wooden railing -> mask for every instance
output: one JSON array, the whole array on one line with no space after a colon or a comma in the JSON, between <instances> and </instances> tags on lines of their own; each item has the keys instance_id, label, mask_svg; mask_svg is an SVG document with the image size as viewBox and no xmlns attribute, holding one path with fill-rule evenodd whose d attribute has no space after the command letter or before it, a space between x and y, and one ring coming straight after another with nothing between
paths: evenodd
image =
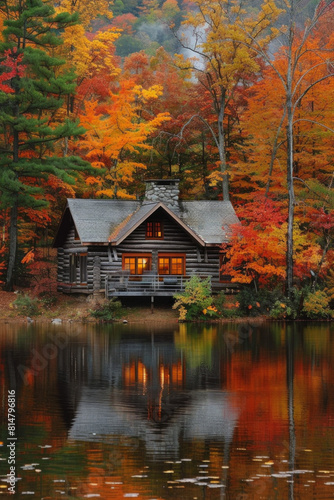
<instances>
[{"instance_id":1,"label":"wooden railing","mask_svg":"<svg viewBox=\"0 0 334 500\"><path fill-rule=\"evenodd\" d=\"M175 293L184 291L185 284L190 278L189 276L177 275L161 275L153 274L131 275L123 271L121 272L111 273L106 276L105 287L106 297L121 295L139 295L143 294L150 295L172 295Z\"/></svg>"}]
</instances>

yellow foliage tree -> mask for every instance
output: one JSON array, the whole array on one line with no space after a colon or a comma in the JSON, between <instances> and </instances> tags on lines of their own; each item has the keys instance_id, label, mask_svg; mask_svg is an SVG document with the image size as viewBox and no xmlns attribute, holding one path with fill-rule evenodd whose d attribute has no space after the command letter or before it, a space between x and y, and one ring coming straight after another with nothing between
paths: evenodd
<instances>
[{"instance_id":1,"label":"yellow foliage tree","mask_svg":"<svg viewBox=\"0 0 334 500\"><path fill-rule=\"evenodd\" d=\"M55 8L57 12L79 13L80 24L86 29L90 29L92 21L96 19L99 16L104 16L110 19L114 16L109 9L110 3L108 0L60 0Z\"/></svg>"},{"instance_id":2,"label":"yellow foliage tree","mask_svg":"<svg viewBox=\"0 0 334 500\"><path fill-rule=\"evenodd\" d=\"M97 0L93 2L86 0L62 0L57 4L56 11L59 15L64 12L78 13L80 22L75 25L67 27L64 31L62 44L58 49L58 55L63 57L66 61L66 66L74 70L77 77L77 87L76 99L77 105L75 106L74 95L69 99L67 105L67 114L77 114L78 109L83 99L92 97L88 85L81 91L80 86L94 77L101 77L108 82L119 75L120 69L115 61L115 43L122 31L116 28L111 28L91 34L92 24L100 15L112 19L112 12L108 10L110 3L106 0Z\"/></svg>"},{"instance_id":3,"label":"yellow foliage tree","mask_svg":"<svg viewBox=\"0 0 334 500\"><path fill-rule=\"evenodd\" d=\"M194 7L188 14L184 23L185 30L180 39L182 46L193 54L192 60L185 60L183 56L179 56L179 64L184 68L191 66L195 71L198 79L211 99L213 111L210 120L206 120L206 124L212 134L219 156L221 173L223 171L223 196L225 200L229 200L229 169L226 148L226 111L240 83L252 79L260 69L259 61L251 48L253 43L265 50L273 39L278 35L278 31L273 27L282 10L278 9L272 0L265 0L258 9L244 9L241 0L193 0Z\"/></svg>"}]
</instances>

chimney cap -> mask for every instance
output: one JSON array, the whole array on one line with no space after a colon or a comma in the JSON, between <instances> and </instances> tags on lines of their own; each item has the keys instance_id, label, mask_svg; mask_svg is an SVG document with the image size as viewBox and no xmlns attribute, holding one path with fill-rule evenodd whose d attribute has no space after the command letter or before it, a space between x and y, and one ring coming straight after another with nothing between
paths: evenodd
<instances>
[{"instance_id":1,"label":"chimney cap","mask_svg":"<svg viewBox=\"0 0 334 500\"><path fill-rule=\"evenodd\" d=\"M180 179L150 179L143 181L147 183L152 183L160 185L171 185L180 182Z\"/></svg>"}]
</instances>

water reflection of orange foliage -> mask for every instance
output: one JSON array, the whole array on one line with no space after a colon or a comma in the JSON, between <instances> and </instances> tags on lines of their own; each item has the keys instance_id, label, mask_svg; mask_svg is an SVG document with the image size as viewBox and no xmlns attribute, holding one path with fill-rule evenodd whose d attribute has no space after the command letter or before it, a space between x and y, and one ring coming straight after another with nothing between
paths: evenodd
<instances>
[{"instance_id":1,"label":"water reflection of orange foliage","mask_svg":"<svg viewBox=\"0 0 334 500\"><path fill-rule=\"evenodd\" d=\"M58 408L60 399L62 396L59 392L58 388L57 365L57 359L49 360L46 366L37 373L32 371L30 376L24 381L20 380L20 385L17 391L16 405L17 405L16 411L20 416L20 428L35 426L39 426L43 428L47 444L51 445L53 450L61 448L67 439L67 430L61 412L55 412L53 408ZM5 381L1 370L1 382L3 387L5 387ZM29 442L24 441L24 446L29 447ZM29 365L29 359L26 364Z\"/></svg>"},{"instance_id":2,"label":"water reflection of orange foliage","mask_svg":"<svg viewBox=\"0 0 334 500\"><path fill-rule=\"evenodd\" d=\"M224 389L237 393L241 396L241 412L238 428L246 432L248 436L240 436L240 440L253 435L258 443L277 439L285 433L288 419L287 400L288 396L287 377L287 363L285 347L280 354L272 357L265 356L255 359L250 351L235 351L231 357L225 376ZM294 421L296 426L306 426L310 429L323 423L327 427L334 419L334 398L329 396L334 393L334 349L329 346L327 337L327 344L323 338L320 343L324 344L322 352L317 351L301 359L296 353L294 357L293 377Z\"/></svg>"},{"instance_id":3,"label":"water reflection of orange foliage","mask_svg":"<svg viewBox=\"0 0 334 500\"><path fill-rule=\"evenodd\" d=\"M303 335L299 332L289 338L283 330L279 344L280 348L271 351L264 349L252 352L241 349L233 352L227 366L223 388L236 393L240 396L240 415L229 457L229 488L242 498L289 498L289 484L285 479L275 480L271 473L289 470L288 460L293 456L293 469L306 469L312 471L308 476L295 476L293 486L295 498L314 498L322 492L323 498L329 498L325 479L319 482L315 474L320 470L333 470L334 466L331 443L334 437L334 338L330 334L330 329L322 328L316 329L313 325L309 332L306 327L303 331ZM291 431L295 437L295 448L291 449ZM289 370L288 359L293 360ZM305 483L309 487L305 496ZM293 405L289 413L289 404Z\"/></svg>"},{"instance_id":4,"label":"water reflection of orange foliage","mask_svg":"<svg viewBox=\"0 0 334 500\"><path fill-rule=\"evenodd\" d=\"M240 396L241 411L237 433L248 434L238 436L239 440L256 441L256 447L264 442L273 441L283 437L285 424L287 417L286 361L284 357L276 358L272 360L265 359L254 362L251 352L236 352L232 355L226 376L225 388L232 392L237 392Z\"/></svg>"},{"instance_id":5,"label":"water reflection of orange foliage","mask_svg":"<svg viewBox=\"0 0 334 500\"><path fill-rule=\"evenodd\" d=\"M152 499L152 490L150 484L145 483L142 478L138 478L142 473L143 477L147 471L140 469L132 451L123 449L122 454L118 463L113 454L106 458L105 454L104 445L100 443L96 443L95 447L87 450L87 467L88 473L82 477L82 483L79 478L75 477L71 483L77 483L76 493L76 497L88 497L89 495L98 494L100 498L114 500L118 500L126 497L126 495L139 494L135 497L141 500ZM163 500L161 497L155 496L156 500ZM112 468L113 473L109 472ZM100 467L96 465L100 463Z\"/></svg>"}]
</instances>

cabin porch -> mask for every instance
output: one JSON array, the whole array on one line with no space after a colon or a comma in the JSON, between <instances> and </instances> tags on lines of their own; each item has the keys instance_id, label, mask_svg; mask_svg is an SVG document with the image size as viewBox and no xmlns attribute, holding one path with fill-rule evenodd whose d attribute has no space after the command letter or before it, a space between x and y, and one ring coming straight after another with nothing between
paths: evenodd
<instances>
[{"instance_id":1,"label":"cabin porch","mask_svg":"<svg viewBox=\"0 0 334 500\"><path fill-rule=\"evenodd\" d=\"M105 281L105 298L120 297L143 296L156 296L167 297L185 291L185 286L191 276L179 275L162 275L149 271L139 275L130 274L128 271L120 271L112 273L107 273ZM240 289L239 284L228 282L217 282L217 280L212 280L212 276L197 274L202 279L210 278L211 289L213 293L217 293L222 290L229 294L237 293Z\"/></svg>"},{"instance_id":2,"label":"cabin porch","mask_svg":"<svg viewBox=\"0 0 334 500\"><path fill-rule=\"evenodd\" d=\"M185 285L190 278L190 276L178 275L161 275L154 273L144 273L140 275L129 274L129 273L125 271L110 273L106 276L105 287L105 294L106 298L125 296L172 296L176 293L184 291ZM202 279L208 276L200 276Z\"/></svg>"}]
</instances>

